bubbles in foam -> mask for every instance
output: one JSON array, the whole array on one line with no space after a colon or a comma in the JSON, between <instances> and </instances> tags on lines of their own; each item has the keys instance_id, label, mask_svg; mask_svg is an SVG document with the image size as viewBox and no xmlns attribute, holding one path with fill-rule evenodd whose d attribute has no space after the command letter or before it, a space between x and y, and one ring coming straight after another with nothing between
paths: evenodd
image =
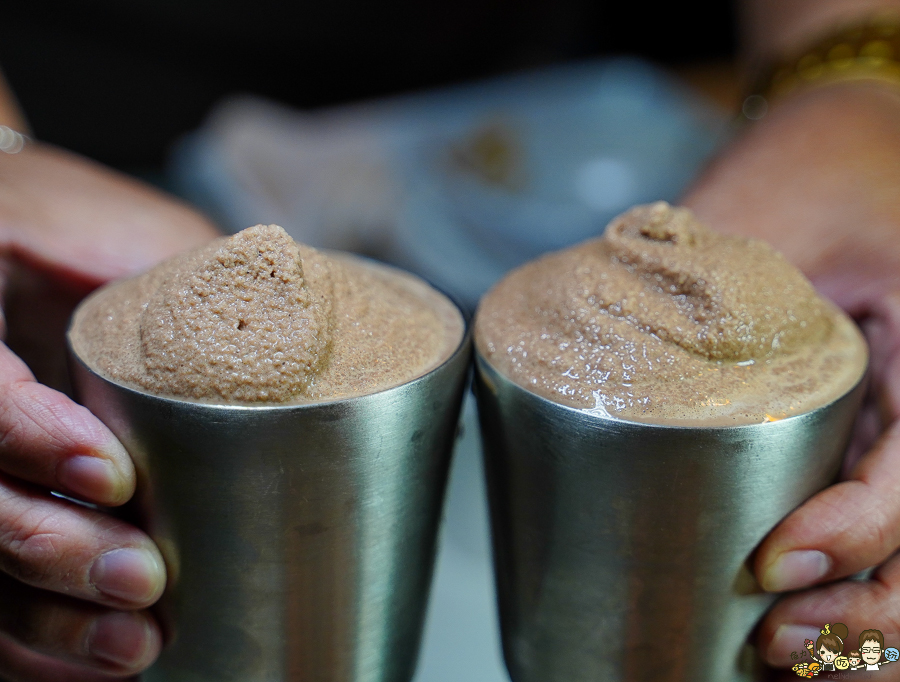
<instances>
[{"instance_id":1,"label":"bubbles in foam","mask_svg":"<svg viewBox=\"0 0 900 682\"><path fill-rule=\"evenodd\" d=\"M864 341L852 321L817 294L811 284L779 254L760 241L717 234L700 224L688 210L661 203L635 208L612 221L603 237L539 259L511 273L483 299L476 324L476 341L486 360L514 381L551 400L592 411L602 408L615 417L664 423L751 424L807 411L844 393L857 382L865 368L867 354Z\"/></svg>"}]
</instances>

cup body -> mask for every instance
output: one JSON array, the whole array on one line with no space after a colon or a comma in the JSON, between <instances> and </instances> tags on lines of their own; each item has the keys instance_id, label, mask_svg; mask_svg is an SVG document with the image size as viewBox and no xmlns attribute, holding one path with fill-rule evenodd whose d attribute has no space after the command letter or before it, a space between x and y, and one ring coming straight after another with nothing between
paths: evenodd
<instances>
[{"instance_id":1,"label":"cup body","mask_svg":"<svg viewBox=\"0 0 900 682\"><path fill-rule=\"evenodd\" d=\"M154 396L109 382L74 357L73 378L80 401L109 426L134 458L138 474L137 510L140 522L159 545L167 562L169 582L158 609L169 643L157 663L144 675L148 682L409 682L413 675L435 555L436 537L447 474L469 359L468 336L453 355L438 368L406 384L374 394L317 404L268 406L211 405Z\"/></svg>"},{"instance_id":2,"label":"cup body","mask_svg":"<svg viewBox=\"0 0 900 682\"><path fill-rule=\"evenodd\" d=\"M556 404L519 387L477 356L476 389L485 450L499 607L505 660L513 682L729 682L757 679L761 665L748 643L752 629L776 598L762 591L752 575L749 557L767 533L792 510L836 478L863 392L862 382L840 399L808 413L775 422L723 428L668 427L615 420Z\"/></svg>"}]
</instances>

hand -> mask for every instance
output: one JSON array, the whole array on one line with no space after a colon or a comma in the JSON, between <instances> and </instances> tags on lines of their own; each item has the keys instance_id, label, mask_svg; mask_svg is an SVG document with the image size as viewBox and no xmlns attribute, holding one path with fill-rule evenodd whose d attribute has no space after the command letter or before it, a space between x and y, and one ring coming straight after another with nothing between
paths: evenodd
<instances>
[{"instance_id":1,"label":"hand","mask_svg":"<svg viewBox=\"0 0 900 682\"><path fill-rule=\"evenodd\" d=\"M122 505L134 492L135 474L129 455L103 423L67 397L35 379L64 386L64 327L72 308L83 295L104 281L147 268L168 255L207 241L217 233L208 222L191 210L144 186L60 150L31 143L20 155L0 155L0 274L7 345L0 346L0 678L13 682L91 682L131 677L149 665L158 654L162 640L158 624L145 609L157 600L165 585L165 567L158 549L144 532L107 514L49 495L51 490L101 506ZM27 358L31 369L13 351Z\"/></svg>"},{"instance_id":2,"label":"hand","mask_svg":"<svg viewBox=\"0 0 900 682\"><path fill-rule=\"evenodd\" d=\"M775 105L765 118L752 124L715 161L685 199L703 220L719 230L764 238L800 267L819 289L858 320L870 344L870 388L845 465L842 481L819 493L786 518L763 542L755 558L756 576L765 590L780 592L820 586L784 597L763 621L758 640L761 652L773 667L790 667L790 654L827 623L844 622L853 637L866 628L879 628L891 646L900 642L900 559L894 555L900 544L900 260L900 92L875 84L854 83L793 95ZM855 582L843 579L870 566L878 566L869 579Z\"/></svg>"}]
</instances>

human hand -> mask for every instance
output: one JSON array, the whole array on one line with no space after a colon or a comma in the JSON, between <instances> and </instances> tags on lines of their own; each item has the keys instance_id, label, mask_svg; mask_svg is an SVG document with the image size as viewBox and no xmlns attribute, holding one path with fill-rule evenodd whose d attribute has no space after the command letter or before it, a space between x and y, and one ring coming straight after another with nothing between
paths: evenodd
<instances>
[{"instance_id":1,"label":"human hand","mask_svg":"<svg viewBox=\"0 0 900 682\"><path fill-rule=\"evenodd\" d=\"M900 545L900 257L900 91L861 82L792 95L747 129L720 155L684 199L704 221L722 231L766 239L802 270L822 292L858 320L871 346L869 390L844 467L842 481L817 494L785 519L763 542L755 557L755 573L763 588L773 593L812 588L784 597L764 619L757 638L761 653L771 665L782 668L791 666L790 654L807 638L815 639L823 623L844 622L853 634L868 628L880 629L889 642L900 640L900 558L894 555ZM868 580L850 581L844 578L872 566L878 567Z\"/></svg>"},{"instance_id":2,"label":"human hand","mask_svg":"<svg viewBox=\"0 0 900 682\"><path fill-rule=\"evenodd\" d=\"M144 532L106 514L50 495L50 489L103 507L126 503L134 491L135 475L129 455L103 423L63 394L35 380L64 386L64 328L72 308L84 294L105 281L146 268L169 255L204 242L217 234L210 224L196 213L159 193L76 156L45 146L30 143L21 154L0 156L0 271L6 344L0 344L0 676L11 682L96 682L131 677L149 665L159 653L162 639L158 624L146 609L159 598L165 583L165 567L158 549ZM30 369L15 352L29 360Z\"/></svg>"}]
</instances>

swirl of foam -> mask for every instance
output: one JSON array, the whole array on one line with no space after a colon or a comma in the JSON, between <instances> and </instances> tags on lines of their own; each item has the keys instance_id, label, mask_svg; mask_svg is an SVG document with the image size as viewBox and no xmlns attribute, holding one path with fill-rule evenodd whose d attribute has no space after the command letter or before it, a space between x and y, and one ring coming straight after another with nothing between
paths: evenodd
<instances>
[{"instance_id":1,"label":"swirl of foam","mask_svg":"<svg viewBox=\"0 0 900 682\"><path fill-rule=\"evenodd\" d=\"M597 293L598 306L646 331L707 359L734 361L758 360L819 342L831 329L829 310L807 279L764 242L715 234L696 221L689 210L662 203L637 207L612 221L602 242L616 261L631 275L602 281ZM736 285L736 263L744 280Z\"/></svg>"},{"instance_id":2,"label":"swirl of foam","mask_svg":"<svg viewBox=\"0 0 900 682\"><path fill-rule=\"evenodd\" d=\"M866 365L865 343L852 321L817 293L800 272L762 241L716 233L698 222L688 210L662 203L636 207L612 221L603 237L545 256L510 273L482 299L476 323L476 343L486 359L508 377L540 395L574 407L602 410L619 417L660 423L726 425L761 422L801 413L843 394L858 381Z\"/></svg>"}]
</instances>

